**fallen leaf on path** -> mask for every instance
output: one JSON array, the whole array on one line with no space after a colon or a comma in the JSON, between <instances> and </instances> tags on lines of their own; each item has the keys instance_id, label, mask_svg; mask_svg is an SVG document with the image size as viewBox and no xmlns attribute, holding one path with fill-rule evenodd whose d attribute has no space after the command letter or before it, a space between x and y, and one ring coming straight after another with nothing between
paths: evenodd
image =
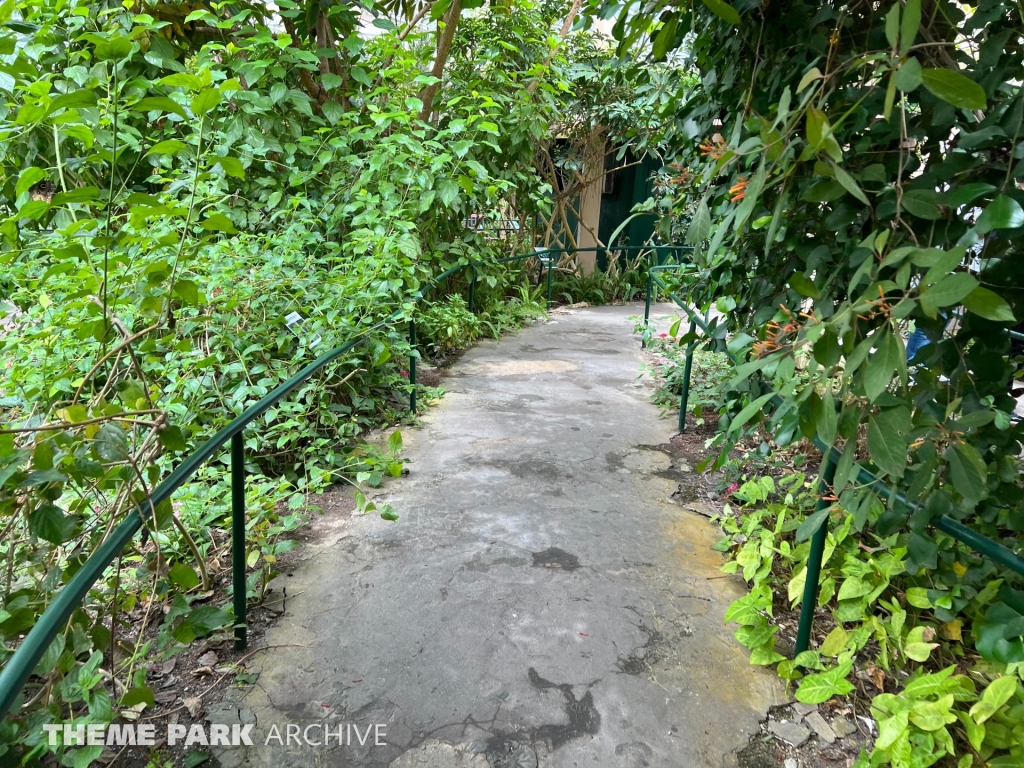
<instances>
[{"instance_id":1,"label":"fallen leaf on path","mask_svg":"<svg viewBox=\"0 0 1024 768\"><path fill-rule=\"evenodd\" d=\"M183 700L183 704L186 709L194 719L202 709L203 704L201 698L197 697L190 697Z\"/></svg>"},{"instance_id":2,"label":"fallen leaf on path","mask_svg":"<svg viewBox=\"0 0 1024 768\"><path fill-rule=\"evenodd\" d=\"M216 653L211 650L200 656L197 660L198 664L202 666L212 666L216 665L219 659Z\"/></svg>"}]
</instances>

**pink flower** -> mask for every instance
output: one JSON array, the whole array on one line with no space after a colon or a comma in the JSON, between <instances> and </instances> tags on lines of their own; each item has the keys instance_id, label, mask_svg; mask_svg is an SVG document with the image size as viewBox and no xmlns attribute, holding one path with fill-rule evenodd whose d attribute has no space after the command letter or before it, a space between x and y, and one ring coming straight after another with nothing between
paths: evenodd
<instances>
[{"instance_id":1,"label":"pink flower","mask_svg":"<svg viewBox=\"0 0 1024 768\"><path fill-rule=\"evenodd\" d=\"M738 483L733 483L728 489L728 493L731 493L730 494L734 492L738 489L739 485Z\"/></svg>"},{"instance_id":2,"label":"pink flower","mask_svg":"<svg viewBox=\"0 0 1024 768\"><path fill-rule=\"evenodd\" d=\"M660 336L662 338L667 338L668 336L668 334L666 333L661 333Z\"/></svg>"},{"instance_id":3,"label":"pink flower","mask_svg":"<svg viewBox=\"0 0 1024 768\"><path fill-rule=\"evenodd\" d=\"M400 370L400 373L402 377L408 377L408 372L405 370Z\"/></svg>"}]
</instances>

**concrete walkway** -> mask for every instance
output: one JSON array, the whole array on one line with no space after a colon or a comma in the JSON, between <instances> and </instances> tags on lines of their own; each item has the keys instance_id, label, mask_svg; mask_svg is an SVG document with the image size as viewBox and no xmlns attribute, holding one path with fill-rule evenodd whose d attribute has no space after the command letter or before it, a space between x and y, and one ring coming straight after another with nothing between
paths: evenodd
<instances>
[{"instance_id":1,"label":"concrete walkway","mask_svg":"<svg viewBox=\"0 0 1024 768\"><path fill-rule=\"evenodd\" d=\"M523 768L728 766L780 693L773 674L752 667L722 619L727 604L742 593L742 583L720 574L721 556L709 548L720 536L707 520L667 501L676 483L656 476L670 460L652 447L670 440L675 419L661 419L649 399L652 383L638 378L642 361L629 317L643 312L642 305L579 310L468 351L445 380L446 397L423 417L424 427L405 432L410 475L386 486L385 495L402 517L393 525L369 516L346 521L286 580L286 612L266 639L277 648L259 655L260 681L210 713L212 722L255 722L254 747L214 750L223 765ZM331 725L331 746L262 746L275 723L284 739L287 724L306 726L309 741L322 740L322 722ZM352 733L337 747L337 724L382 725L386 746L360 746Z\"/></svg>"}]
</instances>

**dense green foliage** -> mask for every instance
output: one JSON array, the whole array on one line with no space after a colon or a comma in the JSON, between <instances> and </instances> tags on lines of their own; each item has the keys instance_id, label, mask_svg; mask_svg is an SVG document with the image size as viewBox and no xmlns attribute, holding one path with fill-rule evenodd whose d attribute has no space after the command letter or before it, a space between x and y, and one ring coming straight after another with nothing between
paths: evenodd
<instances>
[{"instance_id":1,"label":"dense green foliage","mask_svg":"<svg viewBox=\"0 0 1024 768\"><path fill-rule=\"evenodd\" d=\"M534 166L536 146L548 140L554 116L575 102L566 52L594 48L582 38L568 47L555 31L566 9L522 4L493 13L464 14L449 57L443 57L430 20L413 25L430 7L362 8L378 34L369 35L349 5L279 3L279 16L245 3L132 5L27 0L0 4L0 338L4 364L0 401L0 549L3 555L0 659L9 655L49 602L104 538L188 451L320 354L357 335L365 341L312 378L244 434L248 463L249 594L258 598L313 492L337 481L374 485L401 472L401 433L380 447L362 440L369 429L408 418L408 358L462 347L481 333L497 335L543 313L533 267L499 267L494 260L524 250L527 242L464 225L469 216L530 218L550 203ZM225 463L213 462L169 503L147 512L147 532L108 572L45 655L14 716L0 724L0 761L31 764L53 749L38 739L45 721L106 722L128 707L154 703L144 663L149 654L174 655L192 640L231 625L231 610L210 597L227 576L229 510ZM478 261L475 316L466 312L467 271L433 290L429 278L467 260ZM410 350L404 324L379 325L396 311L420 321L421 346ZM65 765L87 765L96 748L58 749Z\"/></svg>"},{"instance_id":2,"label":"dense green foliage","mask_svg":"<svg viewBox=\"0 0 1024 768\"><path fill-rule=\"evenodd\" d=\"M853 622L863 635L827 674L842 681L869 634L882 643L877 627L912 609L906 629L962 626L954 652L979 685L1021 675L1024 647L1021 578L930 527L944 514L1019 552L1024 513L1021 468L1022 429L1014 420L1009 384L1021 375L1008 332L1024 314L1019 244L1024 220L1024 123L1022 21L1019 4L990 0L971 7L943 0L824 3L707 0L703 3L604 3L604 13L618 15L616 33L624 48L647 38L655 60L671 55L697 69L702 83L680 104L666 133L673 153L665 231L685 232L707 293L724 315L711 334L741 362L723 391L717 467L726 465L731 446L755 433L766 452L815 436L843 453L830 494L835 505L796 529L798 543L831 519L830 547L857 542L822 585L820 598L840 623ZM893 727L893 741L879 738L872 764L929 765L954 746L938 726L919 732ZM1017 765L1024 755L1024 736L1017 727L987 741L973 725L953 725L960 764ZM862 465L922 506L916 511L855 481ZM907 721L909 685L899 702L877 700L882 728ZM774 660L772 625L765 620L753 645L761 661ZM907 366L904 339L914 326L931 340ZM888 580L904 570L913 588L927 593L915 601ZM787 530L780 517L766 526L752 517L754 530L777 536ZM770 592L757 591L757 612L770 615ZM759 557L770 559L781 545L765 539ZM805 574L787 551L795 585ZM934 692L955 695L936 682Z\"/></svg>"}]
</instances>

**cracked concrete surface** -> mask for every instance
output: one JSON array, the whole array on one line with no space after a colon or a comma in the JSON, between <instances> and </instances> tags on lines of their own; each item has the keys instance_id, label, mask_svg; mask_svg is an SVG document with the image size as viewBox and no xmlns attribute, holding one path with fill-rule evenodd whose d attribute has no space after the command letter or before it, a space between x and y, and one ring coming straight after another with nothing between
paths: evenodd
<instances>
[{"instance_id":1,"label":"cracked concrete surface","mask_svg":"<svg viewBox=\"0 0 1024 768\"><path fill-rule=\"evenodd\" d=\"M285 582L285 613L266 638L273 648L257 655L258 684L235 692L209 715L211 722L255 721L254 747L215 749L222 765L516 768L729 766L781 692L772 674L752 666L722 620L727 605L744 591L740 581L720 574L721 556L709 548L720 536L705 518L668 501L677 483L655 475L669 464L666 456L643 447L668 442L674 426L649 401L652 383L639 377L641 359L629 316L643 312L639 306L582 309L468 351L445 379L446 397L423 416L423 428L404 432L410 475L387 485L380 498L394 504L402 520L392 525L369 515L345 523L348 535L311 546L308 559ZM353 743L326 746L262 746L274 723L284 738L288 725L326 724L336 733L339 724L386 724L386 746ZM315 725L306 736L322 741L322 729Z\"/></svg>"}]
</instances>

